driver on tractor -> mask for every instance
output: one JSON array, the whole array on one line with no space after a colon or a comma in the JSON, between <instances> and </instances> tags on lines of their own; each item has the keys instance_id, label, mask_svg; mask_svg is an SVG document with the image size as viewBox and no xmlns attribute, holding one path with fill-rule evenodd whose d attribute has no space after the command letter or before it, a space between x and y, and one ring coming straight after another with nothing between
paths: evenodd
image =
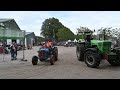
<instances>
[{"instance_id":1,"label":"driver on tractor","mask_svg":"<svg viewBox=\"0 0 120 90\"><path fill-rule=\"evenodd\" d=\"M85 42L87 47L90 47L91 41L92 39L93 41L93 38L91 34L86 34Z\"/></svg>"},{"instance_id":2,"label":"driver on tractor","mask_svg":"<svg viewBox=\"0 0 120 90\"><path fill-rule=\"evenodd\" d=\"M47 40L43 46L44 48L48 48L53 46L52 42L48 41Z\"/></svg>"},{"instance_id":3,"label":"driver on tractor","mask_svg":"<svg viewBox=\"0 0 120 90\"><path fill-rule=\"evenodd\" d=\"M53 42L48 41L47 40L43 46L43 48L45 48L49 50L49 53L51 53L53 44L51 43Z\"/></svg>"}]
</instances>

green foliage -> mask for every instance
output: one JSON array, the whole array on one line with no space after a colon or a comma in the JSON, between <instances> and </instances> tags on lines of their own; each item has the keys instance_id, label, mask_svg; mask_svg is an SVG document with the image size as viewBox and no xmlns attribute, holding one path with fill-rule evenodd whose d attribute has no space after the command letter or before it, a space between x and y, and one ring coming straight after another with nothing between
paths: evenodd
<instances>
[{"instance_id":1,"label":"green foliage","mask_svg":"<svg viewBox=\"0 0 120 90\"><path fill-rule=\"evenodd\" d=\"M86 35L85 32L91 32L89 33L93 34L93 31L86 27L81 27L80 25L80 28L77 28L77 33L76 38L77 40L81 39L85 39Z\"/></svg>"},{"instance_id":2,"label":"green foliage","mask_svg":"<svg viewBox=\"0 0 120 90\"><path fill-rule=\"evenodd\" d=\"M75 35L75 37L77 40L82 39L82 35L77 35L79 34Z\"/></svg>"},{"instance_id":3,"label":"green foliage","mask_svg":"<svg viewBox=\"0 0 120 90\"><path fill-rule=\"evenodd\" d=\"M57 30L63 27L63 26L61 22L59 22L59 20L53 17L54 18L45 19L45 21L44 21L42 26L41 29L41 36L42 34L45 38L47 36L49 38L53 38L54 34L56 39L57 39L56 33L59 31Z\"/></svg>"},{"instance_id":4,"label":"green foliage","mask_svg":"<svg viewBox=\"0 0 120 90\"><path fill-rule=\"evenodd\" d=\"M73 32L69 29L67 27L63 27L63 28L58 29L57 38L58 36L58 41L65 41L70 40L74 40L75 37Z\"/></svg>"},{"instance_id":5,"label":"green foliage","mask_svg":"<svg viewBox=\"0 0 120 90\"><path fill-rule=\"evenodd\" d=\"M89 32L93 33L93 31L86 27L81 27L80 25L80 28L77 28L77 34L82 34L84 32Z\"/></svg>"},{"instance_id":6,"label":"green foliage","mask_svg":"<svg viewBox=\"0 0 120 90\"><path fill-rule=\"evenodd\" d=\"M99 34L99 37L102 38L103 38L105 34L105 38L108 39L114 37L118 37L120 34L120 29L116 28L114 29L111 27L107 28L103 28L102 26L102 28L98 30Z\"/></svg>"}]
</instances>

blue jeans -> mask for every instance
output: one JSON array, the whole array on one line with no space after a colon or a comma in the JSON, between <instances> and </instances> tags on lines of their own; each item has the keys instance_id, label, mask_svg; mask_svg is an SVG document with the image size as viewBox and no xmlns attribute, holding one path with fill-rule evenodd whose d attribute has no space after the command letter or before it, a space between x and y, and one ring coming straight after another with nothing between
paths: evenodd
<instances>
[{"instance_id":1,"label":"blue jeans","mask_svg":"<svg viewBox=\"0 0 120 90\"><path fill-rule=\"evenodd\" d=\"M11 59L16 59L16 53L15 52L11 52Z\"/></svg>"}]
</instances>

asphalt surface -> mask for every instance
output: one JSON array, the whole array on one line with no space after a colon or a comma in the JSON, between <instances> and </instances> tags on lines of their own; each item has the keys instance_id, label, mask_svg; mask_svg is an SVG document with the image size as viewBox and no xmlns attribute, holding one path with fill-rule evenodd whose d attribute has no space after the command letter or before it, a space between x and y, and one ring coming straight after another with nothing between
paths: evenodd
<instances>
[{"instance_id":1,"label":"asphalt surface","mask_svg":"<svg viewBox=\"0 0 120 90\"><path fill-rule=\"evenodd\" d=\"M33 47L33 49L29 50L25 50L25 59L27 59L27 61L21 61L22 57L22 51L18 51L18 60L11 61L10 56L10 54L4 56L4 61L3 59L3 55L0 55L0 79L120 79L120 66L114 67L116 66L112 66L106 61L102 61L99 67L97 68L91 68L87 67L87 65L83 62L77 60L76 53L76 48L74 47L65 47L59 46L58 49L58 61L55 62L55 65L50 65L50 63L48 62L38 62L38 65L34 66L32 64L31 60L33 56L33 55L37 55L37 52L39 48L39 46L35 46L37 47Z\"/></svg>"}]
</instances>

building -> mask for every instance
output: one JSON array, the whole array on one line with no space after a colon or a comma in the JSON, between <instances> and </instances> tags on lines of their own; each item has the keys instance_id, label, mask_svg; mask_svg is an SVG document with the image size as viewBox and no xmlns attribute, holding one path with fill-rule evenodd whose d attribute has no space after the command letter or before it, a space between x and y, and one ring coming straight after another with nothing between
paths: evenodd
<instances>
[{"instance_id":1,"label":"building","mask_svg":"<svg viewBox=\"0 0 120 90\"><path fill-rule=\"evenodd\" d=\"M25 47L29 49L33 47L35 43L35 36L34 32L26 32L25 37Z\"/></svg>"},{"instance_id":2,"label":"building","mask_svg":"<svg viewBox=\"0 0 120 90\"><path fill-rule=\"evenodd\" d=\"M44 38L39 36L35 36L35 44L36 46L41 45L44 40Z\"/></svg>"},{"instance_id":3,"label":"building","mask_svg":"<svg viewBox=\"0 0 120 90\"><path fill-rule=\"evenodd\" d=\"M11 30L15 32L17 31L21 31L21 30L18 25L14 19L0 19L0 29L5 30ZM17 42L15 43L20 44L20 39L14 38L8 39L10 38L6 38L5 41L6 44L9 45L13 42ZM10 33L9 32L9 34L10 34ZM0 41L1 41L1 40L0 39Z\"/></svg>"}]
</instances>

